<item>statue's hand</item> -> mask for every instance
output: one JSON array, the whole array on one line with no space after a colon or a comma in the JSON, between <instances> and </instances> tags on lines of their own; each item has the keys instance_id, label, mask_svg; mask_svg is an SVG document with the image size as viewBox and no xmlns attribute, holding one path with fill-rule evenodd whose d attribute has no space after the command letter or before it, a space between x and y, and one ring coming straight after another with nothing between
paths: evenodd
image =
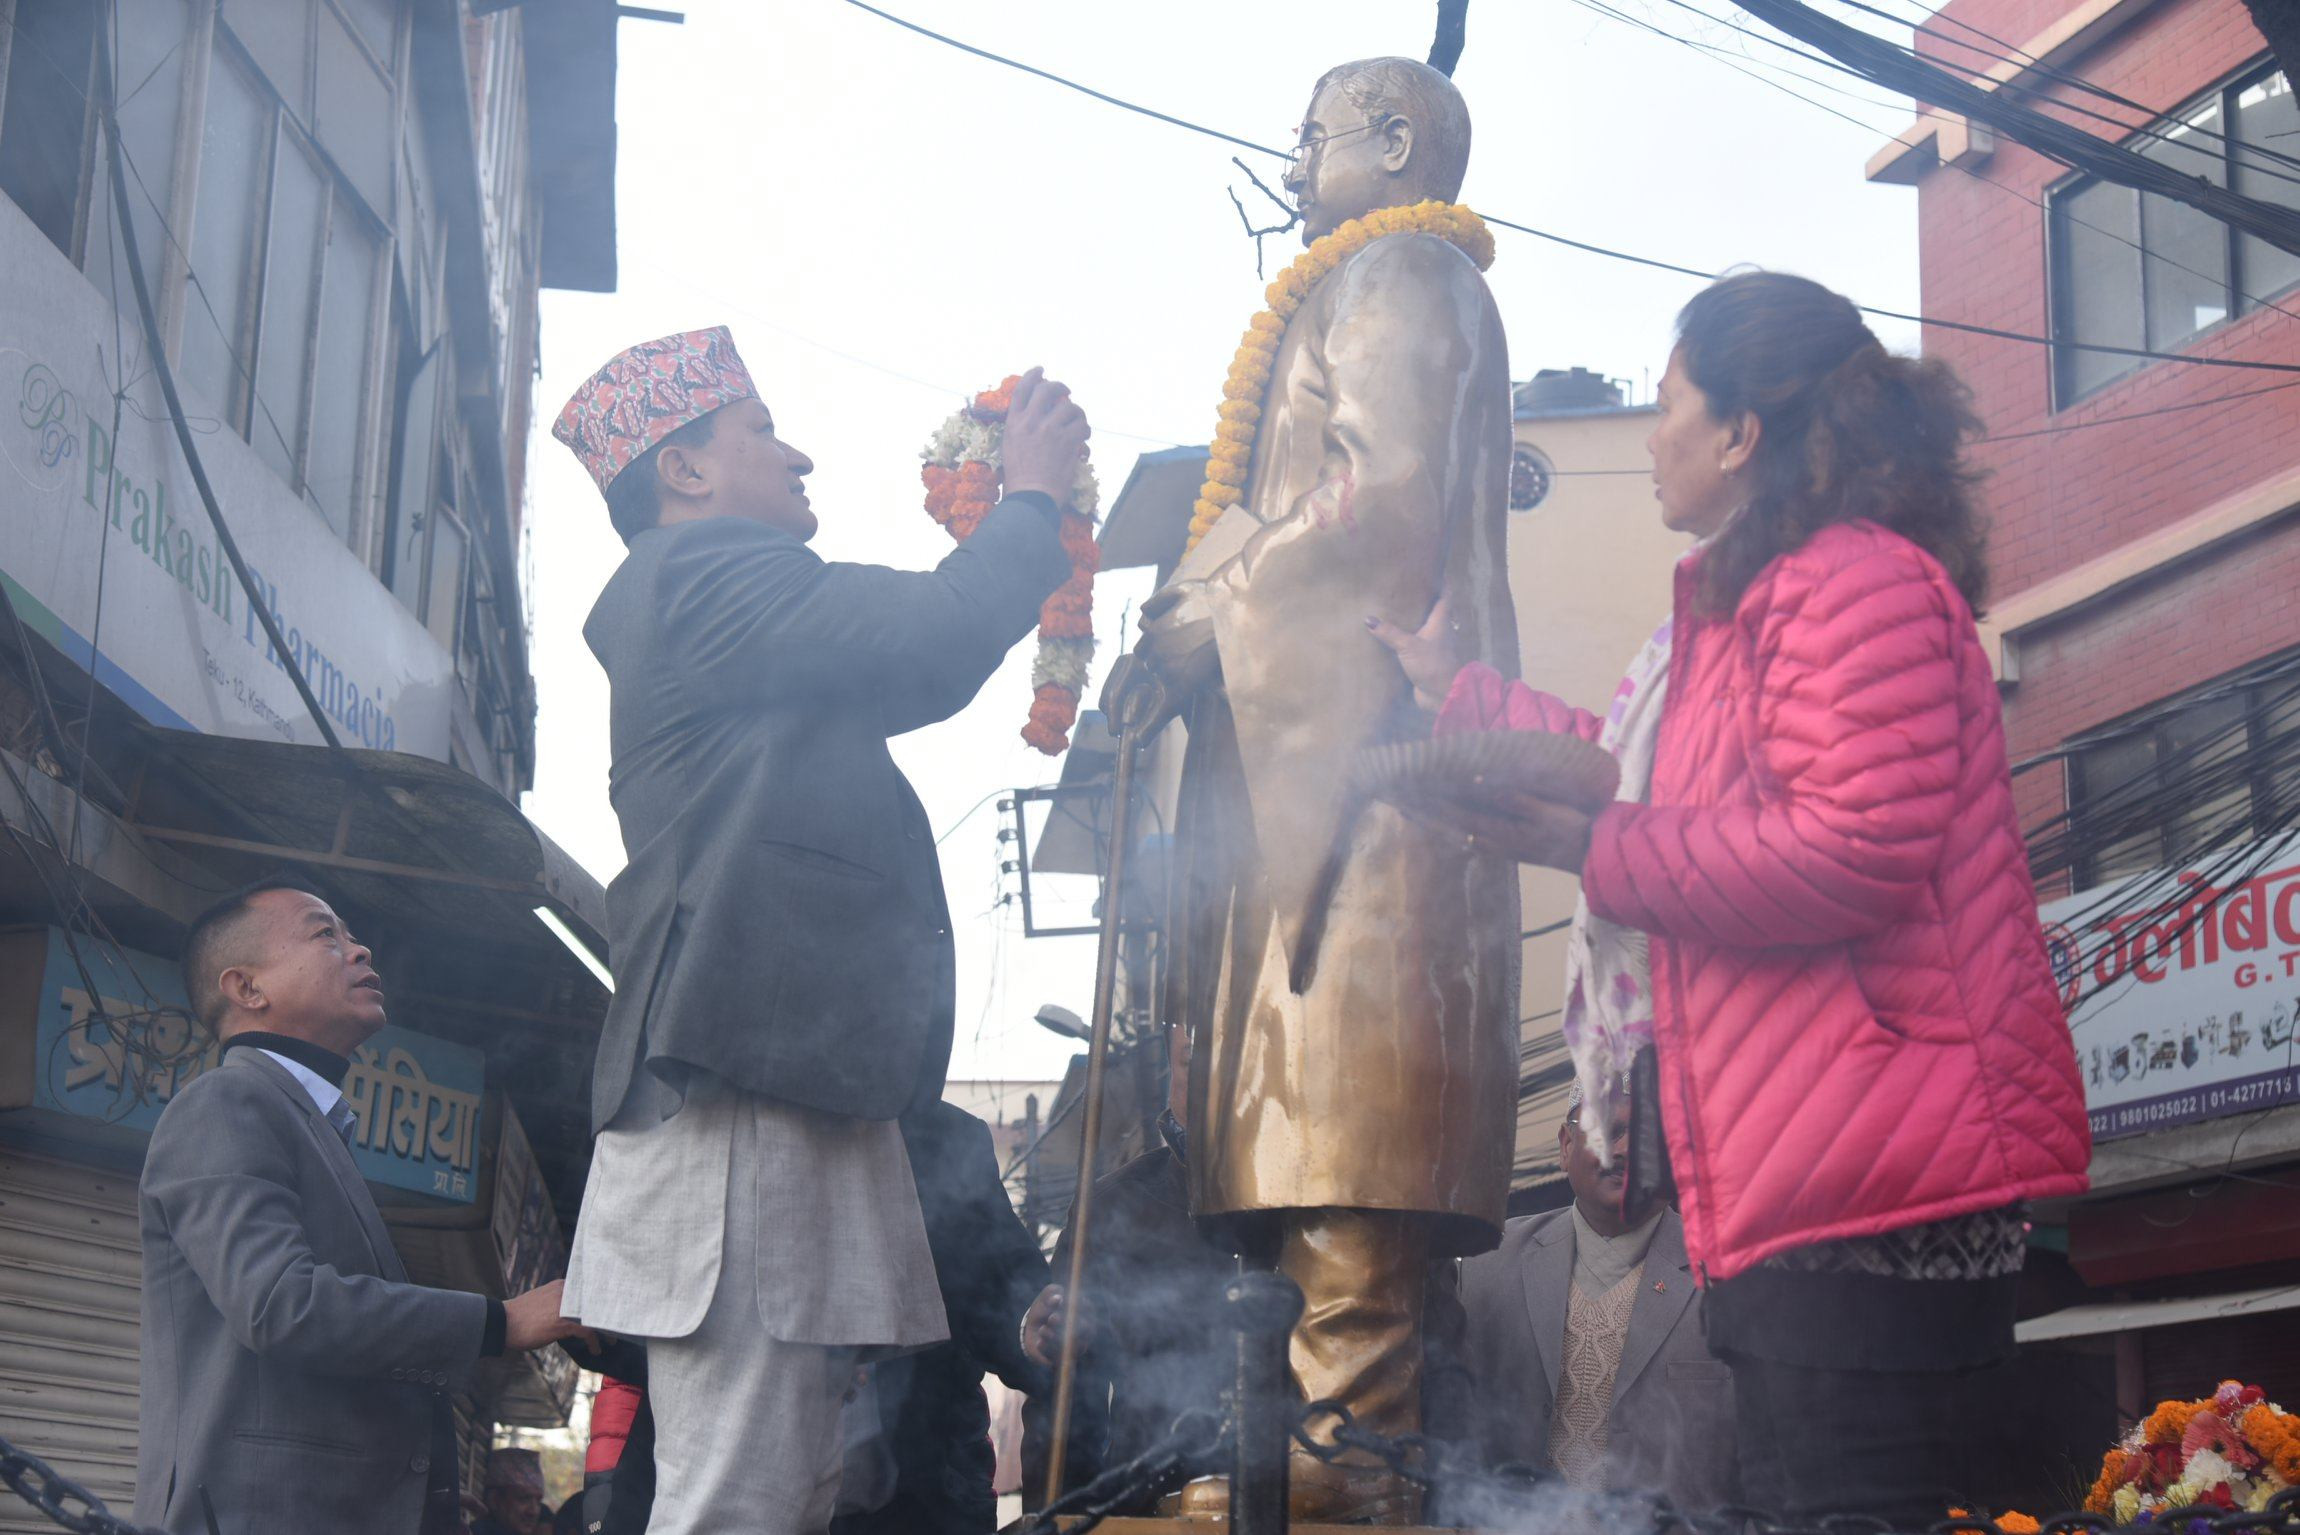
<instances>
[{"instance_id":1,"label":"statue's hand","mask_svg":"<svg viewBox=\"0 0 2300 1535\"><path fill-rule=\"evenodd\" d=\"M1144 604L1141 621L1142 636L1134 652L1163 685L1169 712L1180 709L1218 674L1219 665L1212 619L1195 584L1183 583L1162 589Z\"/></svg>"}]
</instances>

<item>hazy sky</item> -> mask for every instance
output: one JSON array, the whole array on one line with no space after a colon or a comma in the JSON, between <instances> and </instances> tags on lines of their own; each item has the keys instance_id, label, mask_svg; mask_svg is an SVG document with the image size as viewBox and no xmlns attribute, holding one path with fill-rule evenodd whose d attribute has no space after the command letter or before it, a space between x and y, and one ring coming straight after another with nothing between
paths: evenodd
<instances>
[{"instance_id":1,"label":"hazy sky","mask_svg":"<svg viewBox=\"0 0 2300 1535\"><path fill-rule=\"evenodd\" d=\"M589 370L631 341L716 323L729 324L786 437L810 452L825 557L922 568L950 546L921 509L917 449L963 394L1035 363L1071 384L1096 425L1095 463L1109 497L1144 448L1206 441L1230 351L1263 286L1225 187L1251 194L1227 147L961 53L836 0L686 0L684 27L624 21L620 41L619 292L545 295L529 519L540 759L529 814L604 881L624 860L606 793L606 681L579 636L583 618L623 553L589 480L546 430L560 403ZM1846 122L1699 53L1567 0L1473 0L1459 81L1474 115L1475 145L1463 200L1498 217L1708 270L1749 262L1802 272L1884 308L1916 309L1915 192L1865 183L1863 161L1908 115L1867 91L1867 104L1776 74L1767 77L1869 125ZM895 14L1172 114L1283 148L1324 68L1362 55L1427 53L1434 0L886 0ZM1041 1002L1087 1011L1092 941L1021 938L1019 909L1000 906L998 818L985 795L1054 778L1059 766L1021 743L1032 641L1025 641L964 716L894 743L938 831L959 946L956 1076L1054 1077L1074 1048L1030 1023ZM1488 276L1509 331L1513 377L1576 363L1633 381L1641 394L1666 360L1672 315L1696 283L1497 230L1499 257ZM1624 13L1724 49L1743 71L1783 56L1665 0L1613 0ZM1146 583L1132 571L1099 582L1097 682ZM1266 242L1270 273L1299 251L1291 237ZM1889 345L1913 346L1913 327L1880 328ZM1246 156L1274 185L1277 162Z\"/></svg>"}]
</instances>

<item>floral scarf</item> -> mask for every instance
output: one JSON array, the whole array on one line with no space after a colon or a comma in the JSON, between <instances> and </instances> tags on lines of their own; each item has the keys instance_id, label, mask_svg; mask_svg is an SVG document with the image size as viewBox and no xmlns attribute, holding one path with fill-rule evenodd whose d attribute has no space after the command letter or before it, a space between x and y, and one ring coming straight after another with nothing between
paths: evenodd
<instances>
[{"instance_id":1,"label":"floral scarf","mask_svg":"<svg viewBox=\"0 0 2300 1535\"><path fill-rule=\"evenodd\" d=\"M1562 1034L1575 1066L1585 1131L1602 1160L1610 1160L1611 1119L1636 1050L1652 1043L1654 1030L1647 935L1593 914L1585 896L1578 898L1568 940ZM1643 802L1649 794L1666 693L1674 620L1666 619L1637 654L1612 700L1597 741L1620 765L1618 801Z\"/></svg>"}]
</instances>

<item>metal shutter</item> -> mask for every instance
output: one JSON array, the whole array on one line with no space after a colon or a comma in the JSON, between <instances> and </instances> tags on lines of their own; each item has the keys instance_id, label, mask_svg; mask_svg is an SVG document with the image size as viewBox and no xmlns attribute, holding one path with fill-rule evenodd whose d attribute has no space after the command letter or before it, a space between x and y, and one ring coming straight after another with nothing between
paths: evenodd
<instances>
[{"instance_id":1,"label":"metal shutter","mask_svg":"<svg viewBox=\"0 0 2300 1535\"><path fill-rule=\"evenodd\" d=\"M86 1486L125 1518L133 1501L138 1421L138 1344L141 1273L135 1177L0 1147L0 1434ZM0 1535L53 1535L53 1528L12 1498L0 1496Z\"/></svg>"}]
</instances>

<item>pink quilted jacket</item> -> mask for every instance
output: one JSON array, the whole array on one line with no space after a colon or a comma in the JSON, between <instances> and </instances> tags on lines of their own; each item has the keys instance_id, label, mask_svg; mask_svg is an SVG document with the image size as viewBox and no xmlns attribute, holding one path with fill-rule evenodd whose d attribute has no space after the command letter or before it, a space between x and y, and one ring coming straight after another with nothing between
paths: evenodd
<instances>
[{"instance_id":1,"label":"pink quilted jacket","mask_svg":"<svg viewBox=\"0 0 2300 1535\"><path fill-rule=\"evenodd\" d=\"M1725 1279L1787 1249L2085 1189L2090 1140L2077 1065L2040 936L2035 896L2012 804L2000 704L1969 608L1936 561L1905 539L1870 523L1833 524L1758 574L1729 621L1693 617L1691 561L1677 572L1674 651L1649 803L1614 805L1598 818L1582 880L1592 911L1650 933L1664 1127L1680 1188L1688 1252L1705 1282ZM1550 729L1595 737L1595 718L1475 665L1457 677L1438 729Z\"/></svg>"}]
</instances>

